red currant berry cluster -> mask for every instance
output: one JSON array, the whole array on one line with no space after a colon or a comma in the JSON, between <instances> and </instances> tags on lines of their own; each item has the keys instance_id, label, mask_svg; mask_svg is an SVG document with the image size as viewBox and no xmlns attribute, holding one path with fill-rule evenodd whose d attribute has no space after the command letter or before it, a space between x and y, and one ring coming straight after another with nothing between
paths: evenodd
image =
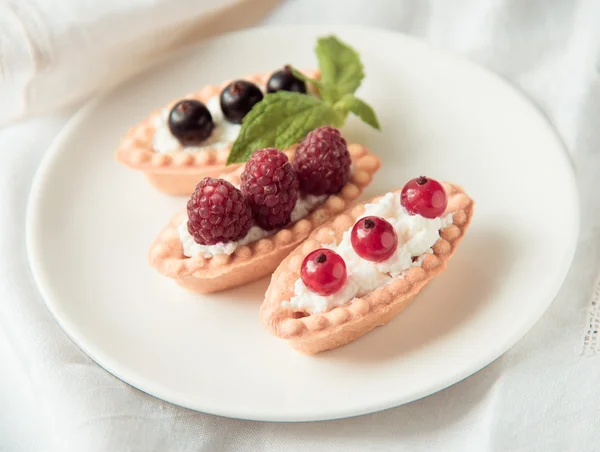
<instances>
[{"instance_id":1,"label":"red currant berry cluster","mask_svg":"<svg viewBox=\"0 0 600 452\"><path fill-rule=\"evenodd\" d=\"M392 256L398 247L398 238L393 226L385 219L375 216L368 216L360 219L354 224L351 233L351 244L357 255L366 260L374 262L383 262ZM301 279L310 290L320 295L330 295L338 291L343 285L347 276L346 264L341 256L329 249L319 249L310 253L304 260L301 267ZM436 218L443 214L447 206L447 195L442 185L435 180L421 176L408 182L401 191L401 205L412 215L420 215L427 218Z\"/></svg>"}]
</instances>

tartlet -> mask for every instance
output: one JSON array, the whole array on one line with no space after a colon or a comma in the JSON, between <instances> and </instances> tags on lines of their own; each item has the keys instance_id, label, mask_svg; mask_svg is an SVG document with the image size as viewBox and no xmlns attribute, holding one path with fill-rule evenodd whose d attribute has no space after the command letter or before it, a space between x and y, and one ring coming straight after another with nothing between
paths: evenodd
<instances>
[{"instance_id":1,"label":"tartlet","mask_svg":"<svg viewBox=\"0 0 600 452\"><path fill-rule=\"evenodd\" d=\"M440 237L432 248L433 253L424 253L421 266L410 267L403 275L361 297L356 297L344 304L324 312L310 314L282 306L282 302L290 300L294 293L294 284L300 277L300 270L304 257L314 250L340 241L344 232L348 230L365 211L365 203L355 206L312 232L309 238L286 257L275 271L260 311L260 319L265 328L276 337L286 340L291 347L305 354L313 354L345 345L357 339L377 327L385 324L397 315L419 292L426 284L445 269L448 262L455 252L471 221L474 209L474 202L459 186L447 183L443 184L448 197L448 204L445 213L453 213L452 224L440 230ZM378 197L368 202L373 203L382 197ZM392 193L400 195L400 189Z\"/></svg>"},{"instance_id":2,"label":"tartlet","mask_svg":"<svg viewBox=\"0 0 600 452\"><path fill-rule=\"evenodd\" d=\"M349 144L348 148L352 161L353 168L349 180L336 195L331 195L319 206L306 216L269 236L239 247L230 255L222 254L207 258L200 254L193 257L184 257L182 245L177 228L187 213L183 212L175 215L151 245L148 256L151 266L163 275L173 279L177 284L189 290L200 293L212 293L252 282L272 273L283 258L308 237L313 230L348 208L370 182L381 164L380 160L365 147L359 144ZM235 170L221 177L235 185L240 185L240 177L243 167L239 167ZM292 161L295 151L295 145L285 152Z\"/></svg>"},{"instance_id":3,"label":"tartlet","mask_svg":"<svg viewBox=\"0 0 600 452\"><path fill-rule=\"evenodd\" d=\"M187 152L182 150L166 153L156 152L153 147L153 141L155 130L155 121L162 113L164 109L169 109L182 99L194 99L205 103L211 98L218 95L233 80L228 80L218 85L208 85L197 91L177 99L151 113L143 120L128 130L115 151L115 159L130 168L141 171L145 174L149 182L157 189L170 195L181 196L191 195L196 185L203 177L216 177L235 171L239 168L240 164L225 165L232 145L216 148L207 148L197 152ZM265 86L272 72L242 76L237 80L246 80L261 86ZM311 78L319 79L319 70L304 70L304 74ZM307 84L308 93L315 95L314 86Z\"/></svg>"}]
</instances>

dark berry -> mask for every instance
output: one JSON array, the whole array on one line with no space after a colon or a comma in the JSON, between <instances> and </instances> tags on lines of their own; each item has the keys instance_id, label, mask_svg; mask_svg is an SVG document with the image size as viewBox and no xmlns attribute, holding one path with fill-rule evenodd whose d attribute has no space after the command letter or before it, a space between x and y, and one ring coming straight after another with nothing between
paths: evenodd
<instances>
[{"instance_id":1,"label":"dark berry","mask_svg":"<svg viewBox=\"0 0 600 452\"><path fill-rule=\"evenodd\" d=\"M345 263L342 257L335 252L329 249L317 249L306 256L301 265L301 279L308 289L322 296L330 295L338 291L343 285L347 276L347 272Z\"/></svg>"},{"instance_id":2,"label":"dark berry","mask_svg":"<svg viewBox=\"0 0 600 452\"><path fill-rule=\"evenodd\" d=\"M389 222L382 218L374 216L368 216L357 221L353 227L351 233L351 242L354 250L363 259L375 262L380 262L386 260L393 254L397 247L398 241L396 232L393 227Z\"/></svg>"},{"instance_id":3,"label":"dark berry","mask_svg":"<svg viewBox=\"0 0 600 452\"><path fill-rule=\"evenodd\" d=\"M305 82L295 77L292 73L289 66L285 66L282 70L277 71L272 74L267 83L267 92L270 93L276 92L281 90L294 92L305 93L307 91Z\"/></svg>"},{"instance_id":4,"label":"dark berry","mask_svg":"<svg viewBox=\"0 0 600 452\"><path fill-rule=\"evenodd\" d=\"M447 195L442 185L436 180L421 176L411 180L403 187L401 194L401 204L410 214L415 215L417 214L427 218L435 218L441 216L444 212L447 206Z\"/></svg>"},{"instance_id":5,"label":"dark berry","mask_svg":"<svg viewBox=\"0 0 600 452\"><path fill-rule=\"evenodd\" d=\"M214 123L210 112L202 102L191 99L184 99L176 104L171 110L168 117L168 125L171 132L180 142L183 146L191 146L199 144L210 136L214 127Z\"/></svg>"},{"instance_id":6,"label":"dark berry","mask_svg":"<svg viewBox=\"0 0 600 452\"><path fill-rule=\"evenodd\" d=\"M206 177L199 183L187 204L188 220L187 226L189 232L197 243L204 245L209 245L221 242L227 242L240 239L245 236L252 225L252 213L248 203L239 189L233 186L230 182L220 179Z\"/></svg>"},{"instance_id":7,"label":"dark berry","mask_svg":"<svg viewBox=\"0 0 600 452\"><path fill-rule=\"evenodd\" d=\"M259 88L254 84L250 82L242 80L236 80L228 85L220 94L220 105L226 119L237 124L241 124L243 119L256 103L260 102L263 98L263 94Z\"/></svg>"},{"instance_id":8,"label":"dark berry","mask_svg":"<svg viewBox=\"0 0 600 452\"><path fill-rule=\"evenodd\" d=\"M333 127L325 126L316 129L309 133L300 143L295 153L294 164L297 173L301 191L308 194L319 195L338 193L348 180L350 175L351 158L347 146L346 141L341 135L339 131Z\"/></svg>"},{"instance_id":9,"label":"dark berry","mask_svg":"<svg viewBox=\"0 0 600 452\"><path fill-rule=\"evenodd\" d=\"M286 155L274 148L268 148L254 152L241 175L241 189L243 194L247 198L254 215L255 222L262 228L268 230L286 226L291 220L291 215L299 195L298 182L295 172Z\"/></svg>"}]
</instances>

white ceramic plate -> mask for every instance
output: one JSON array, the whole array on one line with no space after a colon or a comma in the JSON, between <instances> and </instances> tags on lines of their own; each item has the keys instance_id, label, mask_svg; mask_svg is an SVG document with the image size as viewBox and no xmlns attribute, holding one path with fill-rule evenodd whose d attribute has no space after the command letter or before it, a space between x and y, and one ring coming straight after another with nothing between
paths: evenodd
<instances>
[{"instance_id":1,"label":"white ceramic plate","mask_svg":"<svg viewBox=\"0 0 600 452\"><path fill-rule=\"evenodd\" d=\"M50 149L38 173L30 199L28 218L28 244L31 266L46 304L66 333L101 366L133 386L162 399L200 411L239 418L282 421L323 420L367 413L410 402L456 383L496 359L528 331L550 304L570 267L578 231L578 202L571 165L554 131L530 103L499 78L470 63L398 34L361 28L335 26L254 29L216 39L124 85L86 106L71 122ZM437 278L395 320L346 347L312 357L302 356L264 331L258 321L258 311L268 280L211 296L190 295L153 270L146 262L149 244L173 213L184 207L186 199L169 198L154 191L139 173L126 169L113 161L113 149L127 128L167 101L201 86L246 73L271 70L289 62L306 67L316 65L313 49L316 37L332 32L351 44L362 54L368 76L358 93L375 107L384 129L380 134L352 119L344 129L349 139L367 144L385 163L364 198L398 187L408 179L422 174L462 184L477 202L475 221L446 272Z\"/></svg>"}]
</instances>

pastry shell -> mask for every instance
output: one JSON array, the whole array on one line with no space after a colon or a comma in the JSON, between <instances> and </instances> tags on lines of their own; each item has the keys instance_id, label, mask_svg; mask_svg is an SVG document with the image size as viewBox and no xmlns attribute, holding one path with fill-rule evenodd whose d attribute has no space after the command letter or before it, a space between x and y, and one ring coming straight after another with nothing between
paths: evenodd
<instances>
[{"instance_id":1,"label":"pastry shell","mask_svg":"<svg viewBox=\"0 0 600 452\"><path fill-rule=\"evenodd\" d=\"M329 196L326 201L305 217L269 236L237 248L232 255L218 255L211 258L204 258L201 254L191 258L184 256L177 229L185 215L185 211L175 215L151 245L148 256L150 264L162 274L171 278L182 287L200 293L211 293L242 285L271 274L288 253L298 246L316 228L348 208L370 182L381 164L380 160L369 152L367 148L358 144L352 144L348 146L352 158L353 170L350 179L338 194ZM242 168L223 177L231 182L239 186ZM294 154L294 148L286 152L291 159Z\"/></svg>"},{"instance_id":2,"label":"pastry shell","mask_svg":"<svg viewBox=\"0 0 600 452\"><path fill-rule=\"evenodd\" d=\"M217 149L205 149L200 152L189 152L179 151L168 153L160 153L153 150L153 139L155 131L154 121L161 113L164 108L171 108L182 98L195 99L205 103L212 97L219 94L232 80L228 80L219 85L208 85L198 91L174 100L164 107L154 111L139 123L128 130L115 151L115 160L133 169L140 170L145 174L149 182L157 189L170 195L181 196L191 195L197 183L204 177L219 177L226 173L234 171L242 165L236 164L226 166L226 161L231 147L230 145ZM265 86L272 72L244 76L240 78ZM306 70L302 72L312 78L318 78L320 74L318 70ZM307 85L309 92L315 92L313 86Z\"/></svg>"},{"instance_id":3,"label":"pastry shell","mask_svg":"<svg viewBox=\"0 0 600 452\"><path fill-rule=\"evenodd\" d=\"M449 260L455 252L469 225L474 211L474 202L459 186L447 183L443 183L448 195L448 205L445 213L453 212L453 223L440 231L440 237L433 247L433 253L425 255L422 267L412 267L401 277L397 278L362 297L357 297L342 306L336 307L329 311L310 315L282 307L282 301L289 300L293 296L294 284L300 276L300 267L304 257L310 252L328 243L339 243L344 232L352 226L365 209L364 204L360 204L338 216L326 224L314 230L308 239L294 250L281 263L274 273L260 311L260 320L267 330L277 337L287 340L290 346L304 354L313 354L345 345L357 339L377 327L385 324L397 315L419 292L428 282L445 269ZM380 197L367 202L377 201ZM397 190L398 197L401 190Z\"/></svg>"}]
</instances>

